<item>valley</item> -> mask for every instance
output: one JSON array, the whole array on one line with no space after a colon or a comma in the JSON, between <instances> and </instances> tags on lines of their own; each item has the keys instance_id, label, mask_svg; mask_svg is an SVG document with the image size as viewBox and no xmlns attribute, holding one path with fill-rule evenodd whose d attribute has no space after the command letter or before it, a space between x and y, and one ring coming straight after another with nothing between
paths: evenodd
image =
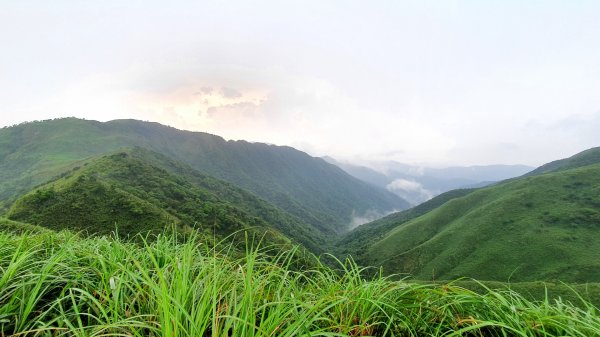
<instances>
[{"instance_id":1,"label":"valley","mask_svg":"<svg viewBox=\"0 0 600 337\"><path fill-rule=\"evenodd\" d=\"M75 322L63 319L58 310L66 299L82 302L81 306L67 310L84 310L99 315L104 309L83 299L121 302L112 304L127 306L139 288L147 297L176 302L187 312L191 293L174 293L173 286L202 291L198 282L212 268L227 270L239 266L241 279L222 279L210 286L216 293L205 299L203 323L189 317L184 319L190 326L168 327L168 322L183 314L156 303L134 309L139 323L127 323L127 313L111 312L125 321L108 328L108 312L96 317L98 322L77 322L84 333L127 333L161 335L180 329L185 336L210 325L241 335L278 330L274 316L262 316L259 330L244 330L228 319L218 324L213 311L247 320L268 309L246 302L299 295L300 299L271 305L283 317L302 310L301 327L286 323L284 336L309 331L336 331L343 335L430 334L443 331L503 334L523 328L535 335L568 333L567 325L581 335L597 335L597 316L591 314L600 300L600 148L594 148L523 173L524 167L478 168L479 176L470 182L488 180L484 171L513 171L511 179L439 192L414 206L382 184L358 179L357 170L328 159L315 158L293 148L241 141L227 141L215 135L179 130L158 124L131 120L99 122L69 118L19 124L0 129L0 241L2 245L0 288L0 327L11 333L35 329L31 322L75 329ZM546 325L541 331L525 319L512 328L477 314L477 306L493 306L496 313L511 314L492 297L536 316L543 310L539 301L557 303L558 325ZM98 269L80 280L68 281L69 287L85 287L83 294L62 293L56 299L50 289L59 286L53 281L88 265ZM466 297L474 307L457 308L435 324L423 315ZM21 278L34 288L30 310L22 311L17 303L26 293L14 284ZM353 219L369 214L390 214L353 229ZM120 297L109 297L115 275L133 284L119 286ZM409 313L405 300L437 302L422 306L423 311ZM160 328L154 328L143 318L149 311L160 312ZM259 288L222 288L228 282L257 282ZM464 325L449 316L477 316L476 323ZM94 295L98 282L110 283L104 294ZM238 303L229 309L215 309L223 300ZM181 250L189 266L176 268ZM390 316L403 312L409 322L401 323ZM269 270L275 270L277 282L269 283ZM97 247L99 255L91 256L85 247ZM43 274L27 274L29 268L42 268ZM299 302L323 308L318 314ZM362 290L364 296L343 304ZM581 323L572 323L568 317L579 317ZM122 260L111 260L111 254L120 255ZM64 259L75 253L72 264ZM43 300L49 308L36 307ZM333 290L347 282L348 288ZM374 177L374 171L361 170ZM140 286L147 281L151 288Z\"/></svg>"}]
</instances>

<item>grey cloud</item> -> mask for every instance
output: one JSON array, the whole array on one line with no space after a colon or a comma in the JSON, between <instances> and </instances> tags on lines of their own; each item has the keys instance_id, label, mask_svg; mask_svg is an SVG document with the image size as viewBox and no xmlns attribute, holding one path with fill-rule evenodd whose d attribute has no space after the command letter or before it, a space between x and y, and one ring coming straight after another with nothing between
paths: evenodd
<instances>
[{"instance_id":1,"label":"grey cloud","mask_svg":"<svg viewBox=\"0 0 600 337\"><path fill-rule=\"evenodd\" d=\"M206 94L210 94L215 90L211 87L203 87L199 90L203 93Z\"/></svg>"},{"instance_id":2,"label":"grey cloud","mask_svg":"<svg viewBox=\"0 0 600 337\"><path fill-rule=\"evenodd\" d=\"M207 95L211 94L214 90L213 88L209 87L203 87L198 91L197 91L192 94L201 96L203 95Z\"/></svg>"},{"instance_id":3,"label":"grey cloud","mask_svg":"<svg viewBox=\"0 0 600 337\"><path fill-rule=\"evenodd\" d=\"M240 102L218 106L212 106L207 109L206 113L210 116L215 116L221 113L233 113L243 115L253 114L259 106L251 102Z\"/></svg>"},{"instance_id":4,"label":"grey cloud","mask_svg":"<svg viewBox=\"0 0 600 337\"><path fill-rule=\"evenodd\" d=\"M222 86L221 91L224 97L229 98L238 98L242 96L242 93L239 91L235 89L227 87L223 87Z\"/></svg>"}]
</instances>

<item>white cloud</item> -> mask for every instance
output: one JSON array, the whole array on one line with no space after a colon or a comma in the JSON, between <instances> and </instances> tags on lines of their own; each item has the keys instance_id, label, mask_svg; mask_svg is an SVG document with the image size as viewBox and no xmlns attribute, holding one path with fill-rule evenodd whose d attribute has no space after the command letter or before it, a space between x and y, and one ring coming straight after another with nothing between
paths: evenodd
<instances>
[{"instance_id":1,"label":"white cloud","mask_svg":"<svg viewBox=\"0 0 600 337\"><path fill-rule=\"evenodd\" d=\"M433 193L425 188L419 183L415 181L403 179L396 179L387 185L386 188L390 191L398 195L413 204L418 204L428 200L433 197Z\"/></svg>"},{"instance_id":2,"label":"white cloud","mask_svg":"<svg viewBox=\"0 0 600 337\"><path fill-rule=\"evenodd\" d=\"M352 230L361 225L374 221L392 213L396 212L398 210L391 211L384 213L378 211L372 210L368 210L362 214L358 214L354 209L352 215L352 219L348 227L348 231Z\"/></svg>"}]
</instances>

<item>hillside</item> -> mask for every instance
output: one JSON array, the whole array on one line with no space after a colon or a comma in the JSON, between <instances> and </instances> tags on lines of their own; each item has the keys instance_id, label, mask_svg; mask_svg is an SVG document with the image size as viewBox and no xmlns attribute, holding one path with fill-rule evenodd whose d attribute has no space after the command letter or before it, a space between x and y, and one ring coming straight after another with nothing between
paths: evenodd
<instances>
[{"instance_id":1,"label":"hillside","mask_svg":"<svg viewBox=\"0 0 600 337\"><path fill-rule=\"evenodd\" d=\"M317 252L323 248L322 233L298 219L291 216L249 193L230 184L201 174L186 166L144 149L122 149L114 154L97 157L82 163L61 177L39 187L17 200L8 212L8 218L56 230L66 229L81 230L91 233L106 234L118 229L119 234L124 236L147 232L162 233L166 227L173 225L181 231L187 232L194 228L210 236L215 233L220 238L239 230L251 228L259 233L271 232L273 240L283 242L288 241L281 233Z\"/></svg>"},{"instance_id":2,"label":"hillside","mask_svg":"<svg viewBox=\"0 0 600 337\"><path fill-rule=\"evenodd\" d=\"M556 172L573 168L575 168L593 164L600 163L600 147L596 147L581 152L572 156L571 157L554 161L541 166L532 171L527 174L528 176L541 174L551 172Z\"/></svg>"},{"instance_id":3,"label":"hillside","mask_svg":"<svg viewBox=\"0 0 600 337\"><path fill-rule=\"evenodd\" d=\"M343 256L350 255L361 261L369 246L378 240L384 238L387 233L402 224L418 217L442 205L450 200L464 196L474 191L474 189L458 189L444 193L414 207L400 212L393 213L387 216L372 222L360 226L350 232L346 233L336 242L335 247L337 253Z\"/></svg>"},{"instance_id":4,"label":"hillside","mask_svg":"<svg viewBox=\"0 0 600 337\"><path fill-rule=\"evenodd\" d=\"M372 265L383 265L388 273L409 273L420 279L452 279L465 276L486 280L512 281L559 280L569 282L600 282L600 246L596 245L600 237L600 164L518 179L475 191L463 197L451 200L440 207L420 217L399 225L369 248L361 262Z\"/></svg>"},{"instance_id":5,"label":"hillside","mask_svg":"<svg viewBox=\"0 0 600 337\"><path fill-rule=\"evenodd\" d=\"M42 232L53 232L43 227L33 225L19 222L0 217L0 232L11 233L15 234L30 233L30 234Z\"/></svg>"},{"instance_id":6,"label":"hillside","mask_svg":"<svg viewBox=\"0 0 600 337\"><path fill-rule=\"evenodd\" d=\"M22 124L0 130L0 209L5 209L21 194L57 175L78 165L78 161L127 147L143 147L182 162L203 173L227 181L250 191L295 216L325 232L346 232L353 216L373 212L383 212L408 208L408 203L388 191L370 185L352 177L337 167L292 148L240 141L226 141L220 137L204 133L183 131L155 123L127 120L118 120L104 123L70 118Z\"/></svg>"}]
</instances>

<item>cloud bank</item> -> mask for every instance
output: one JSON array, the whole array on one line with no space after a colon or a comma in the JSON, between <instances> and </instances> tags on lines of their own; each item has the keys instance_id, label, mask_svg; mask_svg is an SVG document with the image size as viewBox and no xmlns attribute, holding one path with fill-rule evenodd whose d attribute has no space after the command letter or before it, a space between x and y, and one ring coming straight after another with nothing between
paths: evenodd
<instances>
[{"instance_id":1,"label":"cloud bank","mask_svg":"<svg viewBox=\"0 0 600 337\"><path fill-rule=\"evenodd\" d=\"M387 185L386 189L398 195L409 202L414 205L419 204L432 198L434 194L430 191L426 189L418 182L410 180L404 179L396 179Z\"/></svg>"}]
</instances>

